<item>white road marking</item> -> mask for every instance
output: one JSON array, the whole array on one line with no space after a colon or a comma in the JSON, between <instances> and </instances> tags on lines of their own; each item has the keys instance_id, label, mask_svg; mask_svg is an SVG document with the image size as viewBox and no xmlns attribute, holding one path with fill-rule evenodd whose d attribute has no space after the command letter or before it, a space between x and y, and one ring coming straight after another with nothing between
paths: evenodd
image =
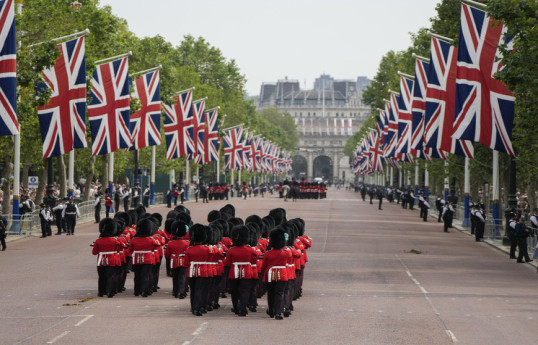
<instances>
[{"instance_id":1,"label":"white road marking","mask_svg":"<svg viewBox=\"0 0 538 345\"><path fill-rule=\"evenodd\" d=\"M190 345L197 337L199 335L207 328L208 322L204 322L192 333L193 337L189 340L185 341L182 345Z\"/></svg>"},{"instance_id":2,"label":"white road marking","mask_svg":"<svg viewBox=\"0 0 538 345\"><path fill-rule=\"evenodd\" d=\"M75 327L81 326L80 325L88 320L94 316L95 315L86 315L85 318L84 318L77 323L75 325ZM85 315L81 315L79 316L83 316Z\"/></svg>"},{"instance_id":3,"label":"white road marking","mask_svg":"<svg viewBox=\"0 0 538 345\"><path fill-rule=\"evenodd\" d=\"M449 337L452 341L454 343L458 341L454 334L449 330L446 330L446 332Z\"/></svg>"},{"instance_id":4,"label":"white road marking","mask_svg":"<svg viewBox=\"0 0 538 345\"><path fill-rule=\"evenodd\" d=\"M453 333L449 330L441 317L441 315L432 302L428 295L428 293L422 286L418 280L414 278L414 277L407 266L400 257L399 255L395 255L405 270L407 274L413 282L420 290L423 294L424 297L442 325L446 333L453 343L457 342L457 339Z\"/></svg>"},{"instance_id":5,"label":"white road marking","mask_svg":"<svg viewBox=\"0 0 538 345\"><path fill-rule=\"evenodd\" d=\"M355 311L352 309L347 310L350 312L351 312Z\"/></svg>"},{"instance_id":6,"label":"white road marking","mask_svg":"<svg viewBox=\"0 0 538 345\"><path fill-rule=\"evenodd\" d=\"M382 313L383 311L382 310L378 310L378 313Z\"/></svg>"},{"instance_id":7,"label":"white road marking","mask_svg":"<svg viewBox=\"0 0 538 345\"><path fill-rule=\"evenodd\" d=\"M322 308L318 308L319 311L322 311L324 309Z\"/></svg>"},{"instance_id":8,"label":"white road marking","mask_svg":"<svg viewBox=\"0 0 538 345\"><path fill-rule=\"evenodd\" d=\"M46 343L51 344L52 344L61 338L70 333L70 331L65 331L59 335Z\"/></svg>"},{"instance_id":9,"label":"white road marking","mask_svg":"<svg viewBox=\"0 0 538 345\"><path fill-rule=\"evenodd\" d=\"M534 318L532 317L528 317L529 320L532 320Z\"/></svg>"}]
</instances>

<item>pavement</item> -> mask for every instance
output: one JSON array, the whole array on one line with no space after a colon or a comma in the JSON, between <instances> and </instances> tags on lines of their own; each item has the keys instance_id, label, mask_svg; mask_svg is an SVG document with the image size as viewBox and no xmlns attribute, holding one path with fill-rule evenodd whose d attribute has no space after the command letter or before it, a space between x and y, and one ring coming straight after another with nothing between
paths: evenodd
<instances>
[{"instance_id":1,"label":"pavement","mask_svg":"<svg viewBox=\"0 0 538 345\"><path fill-rule=\"evenodd\" d=\"M331 188L325 200L304 200L285 202L274 195L243 200L213 201L208 204L190 203L188 207L195 221L204 222L209 211L232 202L241 218L252 214L265 215L274 207L284 207L289 218L300 217L306 220L306 233L314 239L305 273L302 298L294 302L295 309L290 317L282 321L271 319L265 314L266 298L260 298L258 311L240 319L230 312L230 298L220 300L222 308L197 318L189 312L189 301L171 297L171 282L161 266L160 290L148 298L134 297L132 275L127 276L127 291L112 298L97 298L97 273L90 245L98 236L97 225L92 223L78 224L74 236L54 236L44 239L32 237L10 242L7 251L0 253L0 344L182 344L186 345L215 344L380 344L410 344L439 345L456 343L478 345L535 344L538 315L538 278L532 265L519 264L486 242L476 242L463 231L443 232L442 223L421 221L417 211L404 210L399 205L384 203L382 210L361 200L355 192ZM170 210L161 206L150 209L165 215Z\"/></svg>"}]
</instances>

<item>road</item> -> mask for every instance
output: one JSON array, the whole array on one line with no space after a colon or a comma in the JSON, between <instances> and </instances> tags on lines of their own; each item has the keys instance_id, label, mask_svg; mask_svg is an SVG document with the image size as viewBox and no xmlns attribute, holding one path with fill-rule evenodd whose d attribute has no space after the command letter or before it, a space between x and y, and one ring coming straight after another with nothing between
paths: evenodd
<instances>
[{"instance_id":1,"label":"road","mask_svg":"<svg viewBox=\"0 0 538 345\"><path fill-rule=\"evenodd\" d=\"M110 299L97 297L97 273L90 245L98 236L97 224L78 225L75 236L53 236L49 238L28 238L9 243L7 251L0 253L0 344L270 344L283 343L306 344L470 344L535 344L538 315L538 275L529 265L516 263L504 254L484 243L477 243L458 231L443 233L441 224L432 218L427 223L419 219L418 211L404 210L396 204L384 204L382 210L359 199L359 194L350 191L330 189L326 200L302 200L286 203L273 196L233 200L238 216L245 217L254 213L265 216L271 208L285 207L289 218L301 217L306 220L307 233L314 239L305 273L303 297L294 303L295 309L292 316L282 321L269 319L265 313L266 300L262 297L257 313L251 313L245 318L239 318L230 312L230 299L221 301L222 308L197 318L190 313L188 299L182 300L171 298L171 280L161 271L161 290L147 298L133 296L132 272L128 277L127 291ZM227 201L188 204L194 220L204 222L209 211L223 206ZM166 215L168 209L161 207L152 210Z\"/></svg>"}]
</instances>

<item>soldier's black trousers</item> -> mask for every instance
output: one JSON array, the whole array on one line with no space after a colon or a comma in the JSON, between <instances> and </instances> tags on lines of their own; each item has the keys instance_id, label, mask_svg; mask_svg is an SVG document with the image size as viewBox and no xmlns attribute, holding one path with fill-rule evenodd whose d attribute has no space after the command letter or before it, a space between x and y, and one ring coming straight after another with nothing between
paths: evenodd
<instances>
[{"instance_id":1,"label":"soldier's black trousers","mask_svg":"<svg viewBox=\"0 0 538 345\"><path fill-rule=\"evenodd\" d=\"M173 296L176 297L180 295L181 294L185 294L186 286L185 282L186 280L187 267L179 267L171 270L172 275L173 289Z\"/></svg>"},{"instance_id":2,"label":"soldier's black trousers","mask_svg":"<svg viewBox=\"0 0 538 345\"><path fill-rule=\"evenodd\" d=\"M111 294L115 292L114 276L114 272L115 266L97 266L98 276L98 295L106 295Z\"/></svg>"},{"instance_id":3,"label":"soldier's black trousers","mask_svg":"<svg viewBox=\"0 0 538 345\"><path fill-rule=\"evenodd\" d=\"M137 294L147 293L150 292L152 280L151 281L152 275L153 265L149 264L137 264L133 265L134 275L134 293Z\"/></svg>"},{"instance_id":4,"label":"soldier's black trousers","mask_svg":"<svg viewBox=\"0 0 538 345\"><path fill-rule=\"evenodd\" d=\"M274 282L266 283L267 294L268 306L269 311L275 314L282 314L283 308L283 301L284 293L287 282L285 281L280 281L278 282Z\"/></svg>"},{"instance_id":5,"label":"soldier's black trousers","mask_svg":"<svg viewBox=\"0 0 538 345\"><path fill-rule=\"evenodd\" d=\"M190 293L191 309L194 311L200 310L201 307L206 307L203 304L203 292L207 290L207 286L209 283L209 278L205 277L194 277L189 279Z\"/></svg>"},{"instance_id":6,"label":"soldier's black trousers","mask_svg":"<svg viewBox=\"0 0 538 345\"><path fill-rule=\"evenodd\" d=\"M251 284L251 279L229 279L231 292L231 296L234 309L237 312L246 312L246 308Z\"/></svg>"}]
</instances>

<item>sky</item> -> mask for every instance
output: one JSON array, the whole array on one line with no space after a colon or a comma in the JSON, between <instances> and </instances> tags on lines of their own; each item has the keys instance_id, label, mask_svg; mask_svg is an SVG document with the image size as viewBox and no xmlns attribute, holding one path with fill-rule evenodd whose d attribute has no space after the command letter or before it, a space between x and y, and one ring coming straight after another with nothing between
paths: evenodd
<instances>
[{"instance_id":1,"label":"sky","mask_svg":"<svg viewBox=\"0 0 538 345\"><path fill-rule=\"evenodd\" d=\"M415 33L422 27L430 27L430 18L435 16L435 6L440 0L227 0L100 0L101 5L110 5L114 14L127 20L130 30L140 37L160 35L173 44L178 46L185 34L204 38L213 46L220 49L226 59L234 59L246 79L246 90L249 95L258 95L263 82L270 83L286 77L300 82L302 88L312 88L314 79L324 72L337 79L355 79L359 76L375 77L381 57L390 50L405 50L411 45L410 32Z\"/></svg>"}]
</instances>

